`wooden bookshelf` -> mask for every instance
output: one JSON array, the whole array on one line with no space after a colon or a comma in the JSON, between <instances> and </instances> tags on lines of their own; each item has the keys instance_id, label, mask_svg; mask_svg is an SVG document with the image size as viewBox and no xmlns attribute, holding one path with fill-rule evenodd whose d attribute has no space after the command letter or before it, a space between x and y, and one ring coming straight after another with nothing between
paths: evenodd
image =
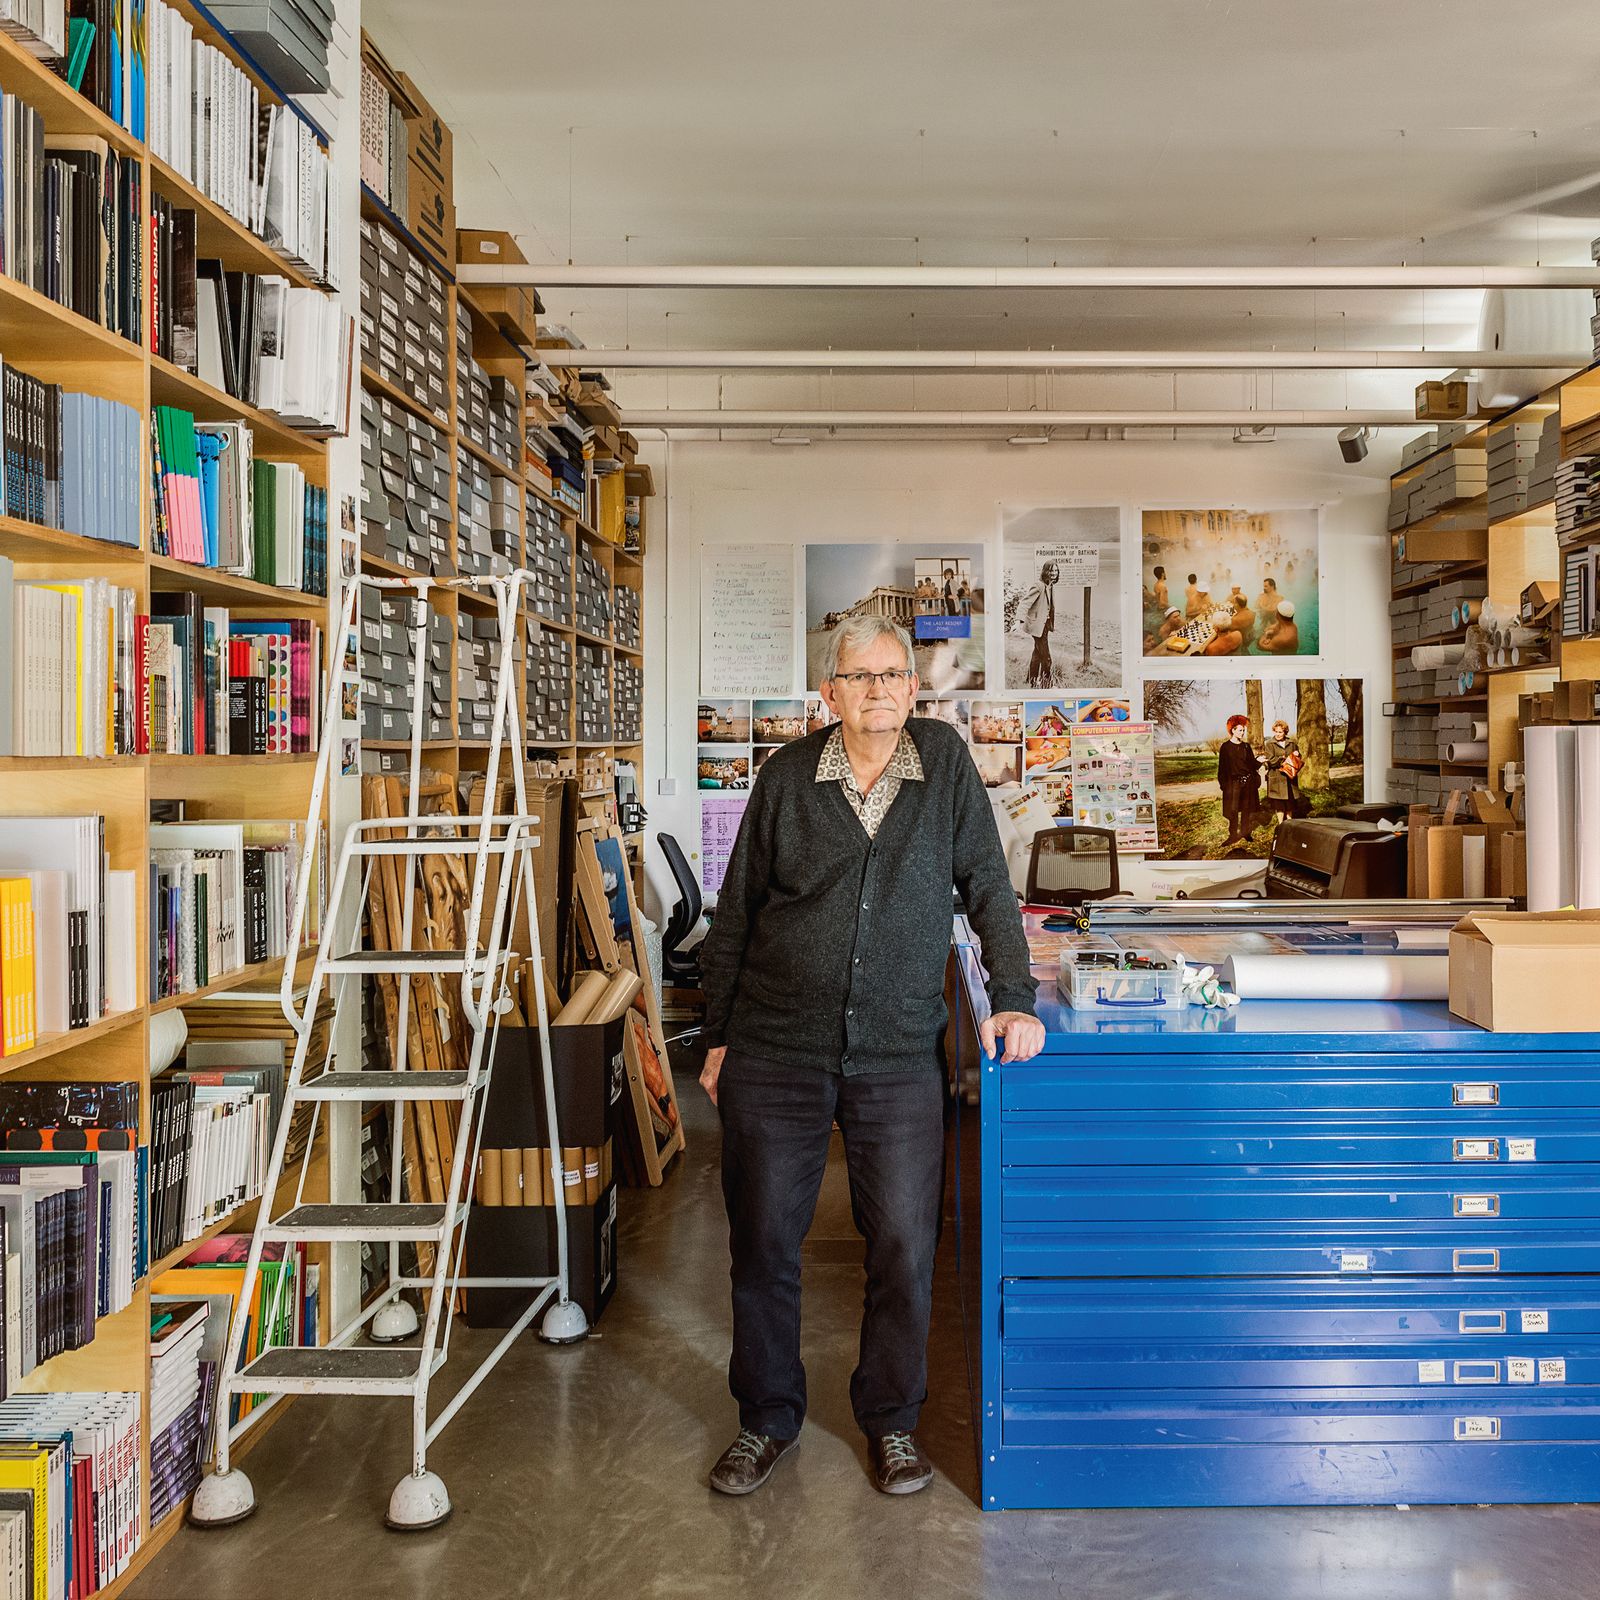
<instances>
[{"instance_id":1,"label":"wooden bookshelf","mask_svg":"<svg viewBox=\"0 0 1600 1600\"><path fill-rule=\"evenodd\" d=\"M0 758L0 816L99 813L106 817L107 849L114 869L140 869L148 862L150 801L183 797L191 817L305 817L315 756L154 756ZM237 400L160 357L6 277L0 277L0 357L44 380L131 406L148 422L153 405L179 406L203 421L242 420L253 429L256 456L295 463L320 488L329 484L326 441ZM150 204L158 196L195 213L198 255L220 258L227 268L277 276L298 287L317 287L302 268L284 258L4 34L0 32L0 91L18 96L39 111L47 134L92 136L140 166L144 207L141 323L146 341L151 323ZM247 616L299 616L331 621L329 600L240 578L151 553L149 460L141 453L138 542L116 545L0 515L0 554L14 561L18 578L101 576L140 595L145 610L152 592L189 591ZM136 1007L66 1033L41 1036L30 1050L0 1059L0 1074L54 1080L139 1081L145 1109L141 1140L149 1137L150 1020L212 994L277 977L283 962L261 963L229 974L195 994L151 1000L146 896L139 894L134 927L115 931L136 945ZM149 1491L150 1279L192 1251L196 1242L153 1264L126 1309L98 1321L92 1341L39 1366L22 1385L25 1392L107 1389L138 1391L145 1462L141 1475L141 1543L126 1574L98 1593L111 1598L125 1589L183 1521L178 1511L151 1529ZM174 0L200 38L220 48L255 79L264 104L281 103L310 123L196 0ZM329 585L338 582L338 510L329 505ZM215 1223L206 1236L253 1224L254 1203ZM327 1183L324 1148L312 1162ZM325 655L341 647L329 630Z\"/></svg>"}]
</instances>

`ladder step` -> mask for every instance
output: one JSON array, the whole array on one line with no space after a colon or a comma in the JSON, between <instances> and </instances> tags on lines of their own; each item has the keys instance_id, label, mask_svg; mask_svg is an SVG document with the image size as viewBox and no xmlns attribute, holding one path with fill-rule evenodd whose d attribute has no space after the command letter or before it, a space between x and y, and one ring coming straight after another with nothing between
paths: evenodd
<instances>
[{"instance_id":1,"label":"ladder step","mask_svg":"<svg viewBox=\"0 0 1600 1600\"><path fill-rule=\"evenodd\" d=\"M321 1203L299 1205L281 1217L260 1226L261 1237L273 1242L305 1240L330 1241L424 1242L443 1243L448 1233L446 1205L439 1203ZM455 1213L457 1222L465 1215L465 1207L458 1207Z\"/></svg>"},{"instance_id":2,"label":"ladder step","mask_svg":"<svg viewBox=\"0 0 1600 1600\"><path fill-rule=\"evenodd\" d=\"M450 837L426 836L414 839L356 839L347 843L347 854L353 857L391 857L474 854L481 848L475 832ZM513 838L491 838L481 847L486 855L505 855L517 850L539 846L538 834L523 833Z\"/></svg>"},{"instance_id":3,"label":"ladder step","mask_svg":"<svg viewBox=\"0 0 1600 1600\"><path fill-rule=\"evenodd\" d=\"M459 1070L372 1070L366 1071L327 1072L298 1086L294 1098L305 1101L353 1101L357 1102L459 1100L467 1097L468 1072ZM481 1073L477 1085L486 1081Z\"/></svg>"},{"instance_id":4,"label":"ladder step","mask_svg":"<svg viewBox=\"0 0 1600 1600\"><path fill-rule=\"evenodd\" d=\"M423 1353L419 1347L357 1347L349 1348L283 1348L266 1351L230 1379L226 1390L231 1393L249 1393L387 1395L412 1393L420 1376Z\"/></svg>"},{"instance_id":5,"label":"ladder step","mask_svg":"<svg viewBox=\"0 0 1600 1600\"><path fill-rule=\"evenodd\" d=\"M323 963L323 971L330 973L360 973L374 975L389 973L459 973L467 970L482 971L487 967L487 952L480 950L471 952L461 949L380 950L353 951Z\"/></svg>"}]
</instances>

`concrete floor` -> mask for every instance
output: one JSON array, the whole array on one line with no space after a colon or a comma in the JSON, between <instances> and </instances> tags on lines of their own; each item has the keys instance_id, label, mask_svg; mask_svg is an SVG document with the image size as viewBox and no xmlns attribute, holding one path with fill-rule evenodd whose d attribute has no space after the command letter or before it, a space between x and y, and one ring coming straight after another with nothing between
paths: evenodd
<instances>
[{"instance_id":1,"label":"concrete floor","mask_svg":"<svg viewBox=\"0 0 1600 1600\"><path fill-rule=\"evenodd\" d=\"M730 1501L708 1491L704 1474L737 1426L724 1380L729 1317L715 1118L686 1063L680 1068L691 1152L660 1191L622 1191L619 1290L596 1335L580 1347L555 1351L529 1339L509 1355L436 1444L430 1458L455 1500L453 1520L430 1534L392 1535L381 1524L389 1492L409 1461L408 1412L399 1402L299 1400L247 1459L261 1507L249 1522L225 1531L183 1530L129 1592L138 1600L319 1600L323 1595L404 1600L625 1597L658 1600L740 1593L845 1600L885 1592L899 1600L1068 1596L1107 1600L1312 1600L1593 1600L1600 1592L1600 1507L1157 1511L980 1514L950 1231L945 1234L930 1355L932 1393L920 1434L940 1473L923 1495L889 1500L871 1489L847 1400L860 1311L859 1255L839 1159L833 1163L808 1249L805 1343L813 1407L800 1448L760 1494ZM440 1396L493 1336L468 1333L440 1380Z\"/></svg>"}]
</instances>

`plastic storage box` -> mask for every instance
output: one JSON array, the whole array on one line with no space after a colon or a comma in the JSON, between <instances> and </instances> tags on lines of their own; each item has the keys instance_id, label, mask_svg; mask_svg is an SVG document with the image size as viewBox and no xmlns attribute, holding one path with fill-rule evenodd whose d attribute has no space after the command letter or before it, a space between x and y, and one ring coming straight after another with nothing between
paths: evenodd
<instances>
[{"instance_id":1,"label":"plastic storage box","mask_svg":"<svg viewBox=\"0 0 1600 1600\"><path fill-rule=\"evenodd\" d=\"M1075 1009L1149 1013L1184 1009L1187 1004L1182 981L1182 962L1177 957L1134 949L1113 951L1062 951L1057 986L1064 999Z\"/></svg>"}]
</instances>

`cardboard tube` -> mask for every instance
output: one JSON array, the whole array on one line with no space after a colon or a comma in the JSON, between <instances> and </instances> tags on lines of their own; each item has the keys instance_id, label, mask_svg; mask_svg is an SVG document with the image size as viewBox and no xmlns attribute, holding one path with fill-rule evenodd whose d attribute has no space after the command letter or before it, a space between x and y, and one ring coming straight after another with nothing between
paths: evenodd
<instances>
[{"instance_id":1,"label":"cardboard tube","mask_svg":"<svg viewBox=\"0 0 1600 1600\"><path fill-rule=\"evenodd\" d=\"M584 1195L586 1204L591 1205L597 1203L601 1191L600 1172L600 1151L598 1147L585 1147L583 1154L584 1160Z\"/></svg>"},{"instance_id":2,"label":"cardboard tube","mask_svg":"<svg viewBox=\"0 0 1600 1600\"><path fill-rule=\"evenodd\" d=\"M553 1020L553 1025L566 1026L577 1025L587 1022L593 1009L607 991L610 979L605 972L591 971L584 974L575 987L565 1006Z\"/></svg>"},{"instance_id":3,"label":"cardboard tube","mask_svg":"<svg viewBox=\"0 0 1600 1600\"><path fill-rule=\"evenodd\" d=\"M1463 626L1477 623L1480 619L1484 602L1480 600L1464 600L1459 603L1455 612L1458 626Z\"/></svg>"},{"instance_id":4,"label":"cardboard tube","mask_svg":"<svg viewBox=\"0 0 1600 1600\"><path fill-rule=\"evenodd\" d=\"M1485 895L1486 872L1486 834L1465 834L1462 840L1463 862L1463 895L1469 899L1480 899Z\"/></svg>"},{"instance_id":5,"label":"cardboard tube","mask_svg":"<svg viewBox=\"0 0 1600 1600\"><path fill-rule=\"evenodd\" d=\"M625 968L612 975L606 991L585 1020L590 1024L602 1024L622 1015L632 1003L642 987L642 978L636 973Z\"/></svg>"},{"instance_id":6,"label":"cardboard tube","mask_svg":"<svg viewBox=\"0 0 1600 1600\"><path fill-rule=\"evenodd\" d=\"M546 1151L542 1148L525 1148L520 1152L521 1160L524 1203L529 1206L542 1204L543 1190L542 1168Z\"/></svg>"},{"instance_id":7,"label":"cardboard tube","mask_svg":"<svg viewBox=\"0 0 1600 1600\"><path fill-rule=\"evenodd\" d=\"M1489 725L1487 721L1473 720L1471 727L1471 738L1475 741L1487 741L1489 734Z\"/></svg>"},{"instance_id":8,"label":"cardboard tube","mask_svg":"<svg viewBox=\"0 0 1600 1600\"><path fill-rule=\"evenodd\" d=\"M487 1207L500 1207L503 1203L503 1191L500 1152L496 1149L486 1149L481 1152L482 1181L481 1186L481 1203Z\"/></svg>"},{"instance_id":9,"label":"cardboard tube","mask_svg":"<svg viewBox=\"0 0 1600 1600\"><path fill-rule=\"evenodd\" d=\"M584 1204L584 1152L582 1147L562 1147L561 1154L566 1203L570 1206Z\"/></svg>"},{"instance_id":10,"label":"cardboard tube","mask_svg":"<svg viewBox=\"0 0 1600 1600\"><path fill-rule=\"evenodd\" d=\"M1430 671L1457 666L1466 656L1466 644L1458 643L1414 646L1410 657L1412 666L1419 670Z\"/></svg>"},{"instance_id":11,"label":"cardboard tube","mask_svg":"<svg viewBox=\"0 0 1600 1600\"><path fill-rule=\"evenodd\" d=\"M520 1207L523 1203L523 1191L521 1153L519 1149L508 1148L497 1151L500 1165L502 1196L501 1203L507 1206Z\"/></svg>"},{"instance_id":12,"label":"cardboard tube","mask_svg":"<svg viewBox=\"0 0 1600 1600\"><path fill-rule=\"evenodd\" d=\"M1485 740L1451 741L1446 748L1446 758L1449 762L1459 764L1488 760L1488 745Z\"/></svg>"}]
</instances>

